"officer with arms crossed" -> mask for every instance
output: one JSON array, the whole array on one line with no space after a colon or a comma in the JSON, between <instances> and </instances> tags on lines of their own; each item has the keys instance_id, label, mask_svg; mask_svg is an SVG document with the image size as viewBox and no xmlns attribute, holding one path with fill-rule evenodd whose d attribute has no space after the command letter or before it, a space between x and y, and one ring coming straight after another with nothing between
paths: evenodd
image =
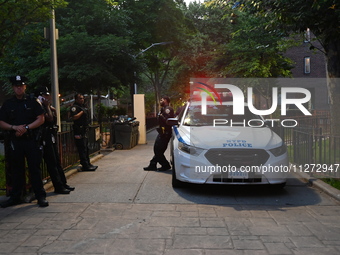
<instances>
[{"instance_id":1,"label":"officer with arms crossed","mask_svg":"<svg viewBox=\"0 0 340 255\"><path fill-rule=\"evenodd\" d=\"M61 194L68 194L76 188L68 186L66 177L63 168L62 168L57 145L57 134L58 130L57 121L57 116L56 109L51 105L50 101L51 97L47 87L41 87L36 90L36 95L41 103L45 111L45 121L43 125L42 124L43 130L42 134L43 138L43 154L44 162L46 163L48 171L54 187L54 193Z\"/></svg>"},{"instance_id":2,"label":"officer with arms crossed","mask_svg":"<svg viewBox=\"0 0 340 255\"><path fill-rule=\"evenodd\" d=\"M170 100L169 96L162 96L160 103L161 109L157 117L159 125L159 129L157 127L158 135L155 141L154 148L154 156L151 160L149 166L142 168L146 171L150 171L154 170L161 171L165 171L171 169L170 164L164 155L172 135L172 126L166 124L167 118L174 118L174 112L173 108L169 106ZM162 166L159 168L157 168L157 162Z\"/></svg>"},{"instance_id":3,"label":"officer with arms crossed","mask_svg":"<svg viewBox=\"0 0 340 255\"><path fill-rule=\"evenodd\" d=\"M88 116L89 116L88 111L84 102L84 97L81 93L77 93L74 98L75 98L75 102L70 110L70 114L73 121L74 121L73 128L75 143L78 150L80 161L81 166L82 164L82 171L95 171L99 166L93 166L90 162L89 155L88 142L87 133L89 125L89 121Z\"/></svg>"},{"instance_id":4,"label":"officer with arms crossed","mask_svg":"<svg viewBox=\"0 0 340 255\"><path fill-rule=\"evenodd\" d=\"M1 208L16 205L22 203L22 192L25 185L25 158L26 158L33 190L39 206L44 207L49 205L43 185L40 166L42 157L42 152L39 141L39 128L44 122L44 111L37 98L28 96L25 92L26 88L26 77L18 75L10 78L15 96L4 103L0 110L0 128L9 131L10 141L10 163L12 175L12 188L9 199L1 204Z\"/></svg>"}]
</instances>

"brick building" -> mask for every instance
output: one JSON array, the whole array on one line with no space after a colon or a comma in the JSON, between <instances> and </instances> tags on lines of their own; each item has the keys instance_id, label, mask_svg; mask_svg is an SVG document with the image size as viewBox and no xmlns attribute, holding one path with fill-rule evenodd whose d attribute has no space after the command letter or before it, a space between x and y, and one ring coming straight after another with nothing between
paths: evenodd
<instances>
[{"instance_id":1,"label":"brick building","mask_svg":"<svg viewBox=\"0 0 340 255\"><path fill-rule=\"evenodd\" d=\"M287 51L285 55L291 59L295 62L295 66L292 70L293 79L289 82L289 86L296 87L300 87L307 88L311 93L311 102L308 107L312 110L317 111L329 111L329 104L327 86L327 81L326 62L322 46L310 32L307 28L304 41L302 41L300 46L293 47ZM310 49L314 47L314 51Z\"/></svg>"}]
</instances>

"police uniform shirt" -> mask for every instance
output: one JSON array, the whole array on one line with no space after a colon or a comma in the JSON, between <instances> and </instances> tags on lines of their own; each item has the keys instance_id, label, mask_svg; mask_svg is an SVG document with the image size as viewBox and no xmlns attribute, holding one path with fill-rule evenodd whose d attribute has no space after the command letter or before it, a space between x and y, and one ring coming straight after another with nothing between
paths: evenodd
<instances>
[{"instance_id":1,"label":"police uniform shirt","mask_svg":"<svg viewBox=\"0 0 340 255\"><path fill-rule=\"evenodd\" d=\"M70 110L71 116L72 117L82 111L84 111L84 113L79 119L75 120L74 119L74 124L78 126L88 126L88 117L87 119L88 112L87 107L86 109L85 105L80 105L76 103L74 103Z\"/></svg>"},{"instance_id":2,"label":"police uniform shirt","mask_svg":"<svg viewBox=\"0 0 340 255\"><path fill-rule=\"evenodd\" d=\"M166 120L169 118L173 118L174 116L174 111L172 107L168 106L163 106L165 107L162 107L158 115L158 122L160 127L164 127L166 130L167 131L171 133L171 126L169 126L166 124Z\"/></svg>"},{"instance_id":3,"label":"police uniform shirt","mask_svg":"<svg viewBox=\"0 0 340 255\"><path fill-rule=\"evenodd\" d=\"M12 125L20 125L29 124L35 121L39 115L43 114L44 110L40 102L36 98L32 98L27 95L24 95L23 99L17 99L14 95L14 97L6 101L0 109L0 120Z\"/></svg>"},{"instance_id":4,"label":"police uniform shirt","mask_svg":"<svg viewBox=\"0 0 340 255\"><path fill-rule=\"evenodd\" d=\"M43 125L41 126L48 128L52 128L56 126L57 124L57 117L53 111L51 110L50 110L52 113L53 119L52 121L48 121L46 117L45 116L45 121ZM48 111L48 109L46 109L52 107L48 105L43 105L44 113L46 114Z\"/></svg>"}]
</instances>

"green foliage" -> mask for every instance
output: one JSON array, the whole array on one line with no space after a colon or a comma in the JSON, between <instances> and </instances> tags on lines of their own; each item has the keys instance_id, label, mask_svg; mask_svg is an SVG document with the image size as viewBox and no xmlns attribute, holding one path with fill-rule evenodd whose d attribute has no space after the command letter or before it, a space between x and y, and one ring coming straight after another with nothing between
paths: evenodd
<instances>
[{"instance_id":1,"label":"green foliage","mask_svg":"<svg viewBox=\"0 0 340 255\"><path fill-rule=\"evenodd\" d=\"M302 0L292 1L288 4L287 0L255 0L245 6L256 13L271 17L273 25L281 27L291 31L299 31L303 32L306 28L310 28L311 30L317 37L339 39L340 37L340 17L339 2L336 0L328 0L308 1Z\"/></svg>"},{"instance_id":2,"label":"green foliage","mask_svg":"<svg viewBox=\"0 0 340 255\"><path fill-rule=\"evenodd\" d=\"M69 116L69 114L70 108L66 106L61 106L60 109L60 117L61 121L70 121Z\"/></svg>"},{"instance_id":3,"label":"green foliage","mask_svg":"<svg viewBox=\"0 0 340 255\"><path fill-rule=\"evenodd\" d=\"M126 115L126 109L119 107L108 107L102 104L98 104L97 106L96 104L96 111L99 117L100 115L101 117L101 119L105 119L109 120L113 118L115 116Z\"/></svg>"},{"instance_id":4,"label":"green foliage","mask_svg":"<svg viewBox=\"0 0 340 255\"><path fill-rule=\"evenodd\" d=\"M129 62L126 61L122 49L125 48L128 43L124 38L113 35L91 36L88 33L84 32L82 33L77 33L69 34L59 41L59 61L60 67L59 71L61 84L71 90L83 92L107 90L107 88L119 86L122 84L126 86L129 82L126 71L129 67ZM75 49L74 45L78 45Z\"/></svg>"},{"instance_id":5,"label":"green foliage","mask_svg":"<svg viewBox=\"0 0 340 255\"><path fill-rule=\"evenodd\" d=\"M331 78L340 76L340 69L338 64L340 61L340 57L338 53L340 49L340 6L338 0L327 0L311 1L299 0L288 3L286 0L256 0L249 3L245 1L247 9L256 15L261 15L265 17L270 21L269 25L274 29L280 29L289 32L304 32L308 27L321 43L326 54L328 65L328 73Z\"/></svg>"},{"instance_id":6,"label":"green foliage","mask_svg":"<svg viewBox=\"0 0 340 255\"><path fill-rule=\"evenodd\" d=\"M46 85L49 83L50 71L49 65L50 61L49 56L49 46L47 41L43 37L43 31L44 23L39 23L37 24L31 24L26 26L23 30L23 34L14 46L9 46L0 60L0 76L5 82L5 89L9 95L12 91L11 86L8 81L8 77L19 74L27 76L29 78L27 91L34 91L34 88L42 85Z\"/></svg>"},{"instance_id":7,"label":"green foliage","mask_svg":"<svg viewBox=\"0 0 340 255\"><path fill-rule=\"evenodd\" d=\"M0 16L0 57L3 55L5 48L14 44L18 38L20 38L23 34L23 29L29 24L37 22L42 22L48 20L51 14L51 7L57 8L62 6L66 6L66 2L63 0L48 1L44 0L37 0L33 1L25 0L15 0L13 1L1 1Z\"/></svg>"},{"instance_id":8,"label":"green foliage","mask_svg":"<svg viewBox=\"0 0 340 255\"><path fill-rule=\"evenodd\" d=\"M232 76L241 78L256 77L261 77L265 78L274 77L283 77L291 75L289 70L293 67L291 59L285 58L283 54L288 47L290 41L285 38L285 34L279 30L272 30L266 29L268 22L269 21L264 18L252 16L247 13L242 12L238 12L237 24L235 24L235 30L232 34L233 39L225 46L226 54L229 58L226 66L222 72L226 76Z\"/></svg>"},{"instance_id":9,"label":"green foliage","mask_svg":"<svg viewBox=\"0 0 340 255\"><path fill-rule=\"evenodd\" d=\"M340 135L340 129L338 128L340 123L339 99L340 93L340 82L338 81L340 76L340 14L340 5L338 0L322 0L314 1L298 0L294 1L280 0L260 0L248 1L244 0L245 5L248 10L254 14L263 16L270 20L268 25L273 29L278 29L286 31L289 33L294 32L301 32L309 28L311 32L315 35L322 46L321 52L325 53L328 80L327 85L330 102L331 118L331 132L335 135ZM313 42L308 42L311 44L310 48L315 49Z\"/></svg>"},{"instance_id":10,"label":"green foliage","mask_svg":"<svg viewBox=\"0 0 340 255\"><path fill-rule=\"evenodd\" d=\"M340 190L340 181L339 179L329 178L321 178L321 180L335 188Z\"/></svg>"}]
</instances>

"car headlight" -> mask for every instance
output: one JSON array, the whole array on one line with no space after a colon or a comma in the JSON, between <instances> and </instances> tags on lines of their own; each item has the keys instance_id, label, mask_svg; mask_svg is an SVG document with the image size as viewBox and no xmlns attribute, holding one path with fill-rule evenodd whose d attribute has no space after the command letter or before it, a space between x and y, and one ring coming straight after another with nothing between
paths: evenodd
<instances>
[{"instance_id":1,"label":"car headlight","mask_svg":"<svg viewBox=\"0 0 340 255\"><path fill-rule=\"evenodd\" d=\"M178 143L178 149L182 151L191 155L197 156L200 155L203 150L203 149L189 145L185 143L179 142Z\"/></svg>"},{"instance_id":2,"label":"car headlight","mask_svg":"<svg viewBox=\"0 0 340 255\"><path fill-rule=\"evenodd\" d=\"M268 150L273 154L273 155L277 157L281 155L282 155L287 152L287 148L285 144L283 143L282 145L276 148Z\"/></svg>"}]
</instances>

